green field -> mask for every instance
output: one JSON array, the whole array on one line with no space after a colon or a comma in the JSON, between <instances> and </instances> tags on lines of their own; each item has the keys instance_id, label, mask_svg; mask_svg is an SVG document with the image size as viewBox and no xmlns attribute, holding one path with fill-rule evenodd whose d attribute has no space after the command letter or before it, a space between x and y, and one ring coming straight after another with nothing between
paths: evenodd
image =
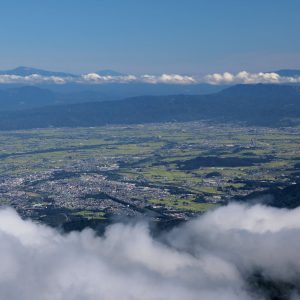
<instances>
[{"instance_id":1,"label":"green field","mask_svg":"<svg viewBox=\"0 0 300 300\"><path fill-rule=\"evenodd\" d=\"M103 174L113 185L115 181L153 187L162 191L161 195L154 198L144 194L137 193L134 198L155 205L160 205L182 211L190 211L201 212L233 197L239 197L264 188L275 183L283 186L295 181L298 168L296 164L300 162L300 141L299 128L259 128L199 122L122 126L108 126L93 128L54 128L4 132L0 132L0 178L7 181L21 180L20 195L33 207L39 207L48 192L48 186L42 190L38 185L26 186L32 176L46 178L60 184L59 180L50 179L51 174L57 170L79 174ZM82 209L76 213L91 219L104 217ZM3 192L1 203L9 203L15 197L13 193ZM77 186L86 184L80 179L60 179L71 186L73 181ZM201 157L201 164L196 166L182 167L190 161ZM66 193L66 197L72 199L72 190ZM225 164L229 160L236 161L235 165ZM265 161L257 163L250 162L261 158ZM78 204L70 205L66 201L65 206L71 208ZM196 202L197 197L203 199L203 203ZM126 201L126 190L122 195ZM243 165L243 160L250 163ZM50 198L54 200L55 193ZM129 201L132 195L128 194Z\"/></svg>"}]
</instances>

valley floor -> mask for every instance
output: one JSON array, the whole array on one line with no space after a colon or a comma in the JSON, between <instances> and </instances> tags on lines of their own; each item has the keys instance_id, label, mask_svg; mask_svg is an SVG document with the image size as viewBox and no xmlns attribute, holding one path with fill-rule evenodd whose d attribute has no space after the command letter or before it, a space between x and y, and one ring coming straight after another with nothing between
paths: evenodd
<instances>
[{"instance_id":1,"label":"valley floor","mask_svg":"<svg viewBox=\"0 0 300 300\"><path fill-rule=\"evenodd\" d=\"M229 124L216 124L205 122L192 122L188 123L173 123L121 126L108 126L92 128L54 128L35 130L0 132L0 204L14 206L22 216L31 218L56 226L93 226L100 223L105 224L116 218L145 217L158 222L170 222L188 219L209 209L239 198L274 187L283 188L296 183L300 175L300 136L298 127L277 128L251 127Z\"/></svg>"}]
</instances>

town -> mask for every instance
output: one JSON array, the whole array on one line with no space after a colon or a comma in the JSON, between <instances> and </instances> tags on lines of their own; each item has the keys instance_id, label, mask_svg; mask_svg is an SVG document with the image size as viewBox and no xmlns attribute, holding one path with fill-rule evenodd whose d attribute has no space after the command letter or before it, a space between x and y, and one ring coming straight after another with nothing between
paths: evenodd
<instances>
[{"instance_id":1,"label":"town","mask_svg":"<svg viewBox=\"0 0 300 300\"><path fill-rule=\"evenodd\" d=\"M109 126L90 128L56 128L28 130L0 133L1 152L0 157L0 199L1 205L13 206L24 218L29 218L55 226L62 226L70 222L82 222L105 223L118 218L147 218L158 222L163 221L185 220L240 197L250 195L254 192L266 190L274 185L284 187L296 183L300 174L300 156L298 128L282 128L250 127L234 124L217 124L210 122L175 123L119 126Z\"/></svg>"}]
</instances>

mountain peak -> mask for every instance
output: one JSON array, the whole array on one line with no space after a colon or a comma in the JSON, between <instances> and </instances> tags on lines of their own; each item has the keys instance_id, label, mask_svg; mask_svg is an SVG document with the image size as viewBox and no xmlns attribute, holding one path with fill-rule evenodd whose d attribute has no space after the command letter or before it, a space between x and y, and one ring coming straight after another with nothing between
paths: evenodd
<instances>
[{"instance_id":1,"label":"mountain peak","mask_svg":"<svg viewBox=\"0 0 300 300\"><path fill-rule=\"evenodd\" d=\"M44 76L48 76L67 77L75 77L75 75L73 74L63 72L59 72L51 71L35 68L23 66L20 66L13 69L2 71L0 71L0 75L9 75L24 76L28 76L36 74L39 75Z\"/></svg>"}]
</instances>

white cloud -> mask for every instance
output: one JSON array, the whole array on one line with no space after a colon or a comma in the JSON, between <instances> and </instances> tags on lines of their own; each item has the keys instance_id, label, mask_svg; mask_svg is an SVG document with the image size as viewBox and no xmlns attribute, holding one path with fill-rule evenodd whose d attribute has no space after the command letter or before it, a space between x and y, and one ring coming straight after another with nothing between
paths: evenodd
<instances>
[{"instance_id":1,"label":"white cloud","mask_svg":"<svg viewBox=\"0 0 300 300\"><path fill-rule=\"evenodd\" d=\"M0 84L40 84L44 83L61 84L71 83L88 84L121 83L138 83L159 84L157 83L166 84L193 84L197 83L197 80L191 76L188 76L176 74L148 75L134 76L136 75L109 76L111 75L104 76L94 73L87 73L89 74L84 74L78 77L67 77L49 76L45 76L34 74L28 76L8 75L0 75Z\"/></svg>"},{"instance_id":2,"label":"white cloud","mask_svg":"<svg viewBox=\"0 0 300 300\"><path fill-rule=\"evenodd\" d=\"M209 74L201 78L199 77L176 74L171 74L153 75L147 74L138 76L132 75L112 76L108 75L104 76L94 73L83 74L77 77L44 76L37 74L33 74L28 76L8 75L0 75L0 84L64 84L68 83L89 84L100 84L117 83L121 84L130 83L166 84L176 84L187 85L205 83L216 85L246 84L267 83L279 84L290 83L300 83L300 77L283 77L274 72L268 73L251 73L243 71L236 74L228 73L230 72Z\"/></svg>"},{"instance_id":3,"label":"white cloud","mask_svg":"<svg viewBox=\"0 0 300 300\"><path fill-rule=\"evenodd\" d=\"M300 77L283 77L278 74L273 72L267 73L259 72L261 73L251 73L243 71L236 74L232 74L228 72L221 74L217 73L208 75L204 77L203 81L213 85L224 84L246 84L267 83L277 84L282 83L300 83Z\"/></svg>"},{"instance_id":4,"label":"white cloud","mask_svg":"<svg viewBox=\"0 0 300 300\"><path fill-rule=\"evenodd\" d=\"M108 75L106 76L102 76L95 73L88 73L90 74L85 74L80 77L82 78L77 81L80 83L93 83L97 84L106 83L128 83L133 82L137 80L137 77L133 75L113 76Z\"/></svg>"},{"instance_id":5,"label":"white cloud","mask_svg":"<svg viewBox=\"0 0 300 300\"><path fill-rule=\"evenodd\" d=\"M263 295L257 295L247 284L247 277L259 269L269 280L281 280L299 284L300 264L299 258L300 248L300 209L290 210L269 208L258 205L251 207L239 205L231 205L217 209L168 233L156 240L150 235L147 225L143 224L130 225L116 224L109 227L103 237L96 237L93 231L87 230L80 233L62 234L48 227L22 220L12 209L0 210L0 299L13 300L17 299L70 300L85 299L118 300L141 299L145 300L176 299L237 300L264 299Z\"/></svg>"},{"instance_id":6,"label":"white cloud","mask_svg":"<svg viewBox=\"0 0 300 300\"><path fill-rule=\"evenodd\" d=\"M140 78L141 81L146 83L155 84L161 83L166 84L193 84L197 83L197 80L191 76L182 75L176 74L163 74L159 76L149 75L142 75Z\"/></svg>"},{"instance_id":7,"label":"white cloud","mask_svg":"<svg viewBox=\"0 0 300 300\"><path fill-rule=\"evenodd\" d=\"M64 84L72 80L72 78L61 77L55 76L44 76L36 74L34 74L27 76L11 75L7 75L3 74L5 75L0 75L0 84L36 84L47 83L60 84Z\"/></svg>"},{"instance_id":8,"label":"white cloud","mask_svg":"<svg viewBox=\"0 0 300 300\"><path fill-rule=\"evenodd\" d=\"M159 84L157 83L168 84L192 84L197 83L196 79L190 76L185 76L177 74L173 74L151 75L147 75L149 74L138 76L131 75L117 76L102 76L95 73L90 73L81 76L82 80L82 83L120 83L128 83L133 82L140 83Z\"/></svg>"}]
</instances>

